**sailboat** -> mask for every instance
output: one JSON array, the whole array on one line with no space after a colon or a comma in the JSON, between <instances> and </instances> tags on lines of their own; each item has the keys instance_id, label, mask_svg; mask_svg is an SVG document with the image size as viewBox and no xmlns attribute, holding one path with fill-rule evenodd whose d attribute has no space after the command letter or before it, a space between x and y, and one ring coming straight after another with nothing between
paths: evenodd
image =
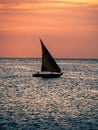
<instances>
[{"instance_id":1,"label":"sailboat","mask_svg":"<svg viewBox=\"0 0 98 130\"><path fill-rule=\"evenodd\" d=\"M40 41L42 49L42 63L41 72L37 72L34 74L32 75L35 77L42 77L46 78L59 77L64 73L62 72L61 71L61 70L59 66L58 66L56 62L53 58L49 51L48 50L45 46L42 40L40 38Z\"/></svg>"}]
</instances>

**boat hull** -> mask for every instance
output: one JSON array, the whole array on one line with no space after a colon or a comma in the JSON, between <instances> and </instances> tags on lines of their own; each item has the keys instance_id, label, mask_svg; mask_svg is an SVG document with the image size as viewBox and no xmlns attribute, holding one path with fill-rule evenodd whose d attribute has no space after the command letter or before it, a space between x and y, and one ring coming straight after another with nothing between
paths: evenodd
<instances>
[{"instance_id":1,"label":"boat hull","mask_svg":"<svg viewBox=\"0 0 98 130\"><path fill-rule=\"evenodd\" d=\"M38 77L51 78L59 77L64 73L47 73L49 74L43 73L37 73L32 75L34 76L32 77Z\"/></svg>"}]
</instances>

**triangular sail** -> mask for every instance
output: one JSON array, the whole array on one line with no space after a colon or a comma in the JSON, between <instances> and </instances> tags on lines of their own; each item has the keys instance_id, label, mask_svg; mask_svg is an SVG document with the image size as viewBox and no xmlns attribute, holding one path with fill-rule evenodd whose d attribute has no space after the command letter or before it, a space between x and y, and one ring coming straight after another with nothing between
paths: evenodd
<instances>
[{"instance_id":1,"label":"triangular sail","mask_svg":"<svg viewBox=\"0 0 98 130\"><path fill-rule=\"evenodd\" d=\"M61 72L61 70L51 55L43 43L41 39L40 40L42 48L42 66L41 71L45 71L54 72Z\"/></svg>"}]
</instances>

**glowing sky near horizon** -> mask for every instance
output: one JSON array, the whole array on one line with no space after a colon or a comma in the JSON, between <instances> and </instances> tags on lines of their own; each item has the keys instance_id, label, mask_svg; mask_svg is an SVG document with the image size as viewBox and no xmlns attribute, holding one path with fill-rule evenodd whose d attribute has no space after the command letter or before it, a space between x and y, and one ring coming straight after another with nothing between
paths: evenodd
<instances>
[{"instance_id":1,"label":"glowing sky near horizon","mask_svg":"<svg viewBox=\"0 0 98 130\"><path fill-rule=\"evenodd\" d=\"M3 0L5 1L0 0L0 57L41 57L41 50L39 41L39 37L41 37L43 41L50 51L54 57L73 58L98 58L98 0L46 0L19 0L15 1L11 0Z\"/></svg>"}]
</instances>

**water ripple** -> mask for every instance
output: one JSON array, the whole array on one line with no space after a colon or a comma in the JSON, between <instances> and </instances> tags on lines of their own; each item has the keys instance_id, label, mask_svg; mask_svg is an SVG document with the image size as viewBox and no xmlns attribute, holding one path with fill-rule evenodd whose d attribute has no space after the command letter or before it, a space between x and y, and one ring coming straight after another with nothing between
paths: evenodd
<instances>
[{"instance_id":1,"label":"water ripple","mask_svg":"<svg viewBox=\"0 0 98 130\"><path fill-rule=\"evenodd\" d=\"M42 130L46 129L49 130L81 130L83 129L88 130L92 129L93 130L97 130L98 128L98 75L97 70L98 72L98 62L94 61L93 62L89 61L77 60L58 60L61 67L64 71L64 75L59 78L48 79L31 77L34 69L40 68L40 64L36 65L38 63L40 63L40 59L5 59L0 60L1 64L0 69L1 74L0 77L0 129L3 130Z\"/></svg>"}]
</instances>

